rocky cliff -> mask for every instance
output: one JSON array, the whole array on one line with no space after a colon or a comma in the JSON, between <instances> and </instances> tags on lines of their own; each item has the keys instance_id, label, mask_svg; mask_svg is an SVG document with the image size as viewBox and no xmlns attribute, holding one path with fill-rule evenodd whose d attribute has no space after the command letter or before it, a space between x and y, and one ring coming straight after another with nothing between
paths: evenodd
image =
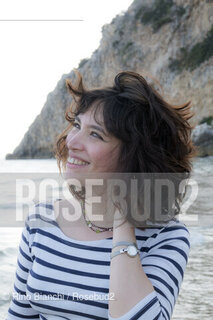
<instances>
[{"instance_id":1,"label":"rocky cliff","mask_svg":"<svg viewBox=\"0 0 213 320\"><path fill-rule=\"evenodd\" d=\"M135 0L125 13L116 16L111 23L103 26L101 44L93 53L90 59L84 59L80 61L78 68L82 74L87 88L98 87L112 84L115 75L119 72L125 70L135 71L147 76L151 76L160 82L164 90L164 94L171 102L180 104L189 100L193 101L193 111L197 114L192 120L192 124L198 124L202 119L213 115L213 77L213 0ZM74 73L71 72L62 76L53 92L49 93L45 104L41 112L29 128L20 144L12 154L8 154L6 158L48 158L53 156L52 151L55 138L67 125L64 116L65 110L71 102L71 98L67 92L65 84L65 78L74 79ZM213 149L209 148L207 154L213 154ZM208 130L213 130L212 125Z\"/></svg>"}]
</instances>

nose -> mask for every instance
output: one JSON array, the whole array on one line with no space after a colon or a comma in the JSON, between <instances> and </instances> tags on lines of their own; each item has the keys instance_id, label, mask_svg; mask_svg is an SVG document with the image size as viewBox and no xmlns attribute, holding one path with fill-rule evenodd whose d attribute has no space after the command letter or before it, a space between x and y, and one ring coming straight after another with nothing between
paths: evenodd
<instances>
[{"instance_id":1,"label":"nose","mask_svg":"<svg viewBox=\"0 0 213 320\"><path fill-rule=\"evenodd\" d=\"M68 149L77 150L84 150L85 146L83 134L79 131L77 133L73 134L72 131L67 135L66 142L66 144L68 148Z\"/></svg>"}]
</instances>

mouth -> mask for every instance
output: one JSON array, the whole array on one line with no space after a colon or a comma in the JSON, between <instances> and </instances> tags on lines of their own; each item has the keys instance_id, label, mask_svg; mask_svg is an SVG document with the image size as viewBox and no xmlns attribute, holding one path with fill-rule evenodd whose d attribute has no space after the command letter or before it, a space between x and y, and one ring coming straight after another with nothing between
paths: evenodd
<instances>
[{"instance_id":1,"label":"mouth","mask_svg":"<svg viewBox=\"0 0 213 320\"><path fill-rule=\"evenodd\" d=\"M84 161L74 158L68 157L67 161L67 165L72 168L79 167L84 167L89 165L89 162Z\"/></svg>"}]
</instances>

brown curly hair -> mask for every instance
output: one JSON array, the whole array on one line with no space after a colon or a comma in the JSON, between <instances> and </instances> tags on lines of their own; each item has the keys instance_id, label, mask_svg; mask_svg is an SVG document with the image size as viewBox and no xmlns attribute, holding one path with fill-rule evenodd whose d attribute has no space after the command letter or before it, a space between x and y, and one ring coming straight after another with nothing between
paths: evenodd
<instances>
[{"instance_id":1,"label":"brown curly hair","mask_svg":"<svg viewBox=\"0 0 213 320\"><path fill-rule=\"evenodd\" d=\"M188 120L195 115L191 111L191 101L181 105L172 105L163 99L163 98L152 85L148 83L142 75L131 71L124 71L119 73L115 76L113 85L107 87L90 89L86 89L83 83L82 76L79 71L75 69L75 73L77 77L77 83L74 85L70 80L66 80L67 87L73 98L71 105L66 109L65 118L69 123L65 130L55 139L54 152L60 172L61 174L61 163L64 171L68 155L68 150L66 144L66 139L69 132L77 115L84 113L93 106L95 106L95 112L101 108L106 130L121 141L122 145L119 162L120 172L141 173L190 173L192 170L192 158L197 155L197 149L193 144L191 138L191 132L194 127L189 124Z\"/></svg>"}]
</instances>

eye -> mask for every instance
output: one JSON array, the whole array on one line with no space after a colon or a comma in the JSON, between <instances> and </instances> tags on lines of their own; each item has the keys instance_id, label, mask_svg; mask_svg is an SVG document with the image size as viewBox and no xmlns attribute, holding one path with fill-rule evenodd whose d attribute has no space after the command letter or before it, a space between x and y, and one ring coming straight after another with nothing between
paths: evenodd
<instances>
[{"instance_id":1,"label":"eye","mask_svg":"<svg viewBox=\"0 0 213 320\"><path fill-rule=\"evenodd\" d=\"M92 136L96 135L94 136L100 139L103 140L103 139L100 135L93 131L90 133L94 135Z\"/></svg>"},{"instance_id":2,"label":"eye","mask_svg":"<svg viewBox=\"0 0 213 320\"><path fill-rule=\"evenodd\" d=\"M80 129L80 125L76 122L75 122L72 124L74 125L72 126L77 128L78 125Z\"/></svg>"},{"instance_id":3,"label":"eye","mask_svg":"<svg viewBox=\"0 0 213 320\"><path fill-rule=\"evenodd\" d=\"M93 131L92 130L91 135L92 135L96 138L101 139L99 140L104 140L99 134ZM80 129L80 124L76 122L74 122L73 124L73 128L74 127L78 129Z\"/></svg>"}]
</instances>

